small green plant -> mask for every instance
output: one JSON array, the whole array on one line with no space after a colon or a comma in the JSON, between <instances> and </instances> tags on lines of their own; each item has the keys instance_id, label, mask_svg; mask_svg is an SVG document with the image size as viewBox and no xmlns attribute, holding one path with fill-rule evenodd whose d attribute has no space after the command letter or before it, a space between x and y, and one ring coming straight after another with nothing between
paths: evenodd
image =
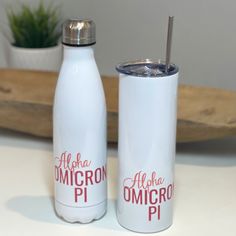
<instances>
[{"instance_id":1,"label":"small green plant","mask_svg":"<svg viewBox=\"0 0 236 236\"><path fill-rule=\"evenodd\" d=\"M10 8L7 13L7 17L9 22L11 32L14 40L13 45L18 47L31 48L44 48L58 45L58 41L61 34L58 30L59 18L58 7L54 7L51 5L46 8L41 1L38 6L33 9L26 5L22 3L20 11L16 13Z\"/></svg>"}]
</instances>

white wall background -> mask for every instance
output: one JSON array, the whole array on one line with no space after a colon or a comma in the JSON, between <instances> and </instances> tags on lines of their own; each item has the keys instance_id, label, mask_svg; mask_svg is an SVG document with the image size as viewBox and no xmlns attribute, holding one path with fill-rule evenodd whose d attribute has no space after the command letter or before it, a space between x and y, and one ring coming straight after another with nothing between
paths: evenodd
<instances>
[{"instance_id":1,"label":"white wall background","mask_svg":"<svg viewBox=\"0 0 236 236\"><path fill-rule=\"evenodd\" d=\"M236 2L232 0L172 0L72 0L60 1L54 1L57 4L61 4L62 19L73 17L90 17L95 20L97 27L97 44L95 48L95 53L98 65L101 73L111 75L117 73L114 69L115 65L121 61L141 58L164 59L168 15L175 15L173 42L172 61L180 66L181 74L180 82L188 84L202 85L236 90L236 67L235 63L236 55ZM0 0L0 24L2 28L6 28L7 22L4 8L8 5L18 6L19 2L27 2L33 5L37 4L39 0ZM3 38L0 38L0 67L5 66ZM52 0L45 0L45 2L52 2Z\"/></svg>"}]
</instances>

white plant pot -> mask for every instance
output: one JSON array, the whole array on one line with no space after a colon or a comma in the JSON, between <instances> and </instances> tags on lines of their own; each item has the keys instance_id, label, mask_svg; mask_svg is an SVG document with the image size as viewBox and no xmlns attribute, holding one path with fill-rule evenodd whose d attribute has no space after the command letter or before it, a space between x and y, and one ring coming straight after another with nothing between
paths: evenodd
<instances>
[{"instance_id":1,"label":"white plant pot","mask_svg":"<svg viewBox=\"0 0 236 236\"><path fill-rule=\"evenodd\" d=\"M59 44L57 46L45 48L24 48L16 47L10 44L9 44L7 48L5 48L6 50L6 54L7 66L11 68L30 69L34 70L53 71L58 71L61 65L62 59L62 46L63 45Z\"/></svg>"}]
</instances>

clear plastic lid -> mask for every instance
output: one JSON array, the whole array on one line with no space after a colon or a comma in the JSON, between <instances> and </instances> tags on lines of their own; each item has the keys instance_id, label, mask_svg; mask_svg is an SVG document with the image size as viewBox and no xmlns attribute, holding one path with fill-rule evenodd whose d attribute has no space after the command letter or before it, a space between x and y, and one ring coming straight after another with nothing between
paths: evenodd
<instances>
[{"instance_id":1,"label":"clear plastic lid","mask_svg":"<svg viewBox=\"0 0 236 236\"><path fill-rule=\"evenodd\" d=\"M179 70L177 66L173 64L170 64L170 66L168 70L168 73L165 72L165 63L161 61L155 62L152 61L148 59L144 59L146 60L140 60L122 63L116 66L116 70L120 73L129 75L133 76L144 77L160 77L169 76L177 73Z\"/></svg>"}]
</instances>

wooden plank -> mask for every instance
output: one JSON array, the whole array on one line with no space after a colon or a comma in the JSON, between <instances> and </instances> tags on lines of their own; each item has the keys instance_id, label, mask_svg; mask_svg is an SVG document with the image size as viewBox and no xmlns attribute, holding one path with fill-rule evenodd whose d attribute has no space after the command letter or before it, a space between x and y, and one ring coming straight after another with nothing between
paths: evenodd
<instances>
[{"instance_id":1,"label":"wooden plank","mask_svg":"<svg viewBox=\"0 0 236 236\"><path fill-rule=\"evenodd\" d=\"M57 78L57 73L51 72L44 72L4 69L0 69L0 127L18 131L42 137L52 137L52 108L54 92ZM235 135L236 133L236 92L210 88L181 85L179 88L178 113L177 134L177 142L185 142L205 140ZM104 87L107 104L108 116L108 141L113 142L117 142L118 104L118 79L114 77L104 76L102 79Z\"/></svg>"}]
</instances>

